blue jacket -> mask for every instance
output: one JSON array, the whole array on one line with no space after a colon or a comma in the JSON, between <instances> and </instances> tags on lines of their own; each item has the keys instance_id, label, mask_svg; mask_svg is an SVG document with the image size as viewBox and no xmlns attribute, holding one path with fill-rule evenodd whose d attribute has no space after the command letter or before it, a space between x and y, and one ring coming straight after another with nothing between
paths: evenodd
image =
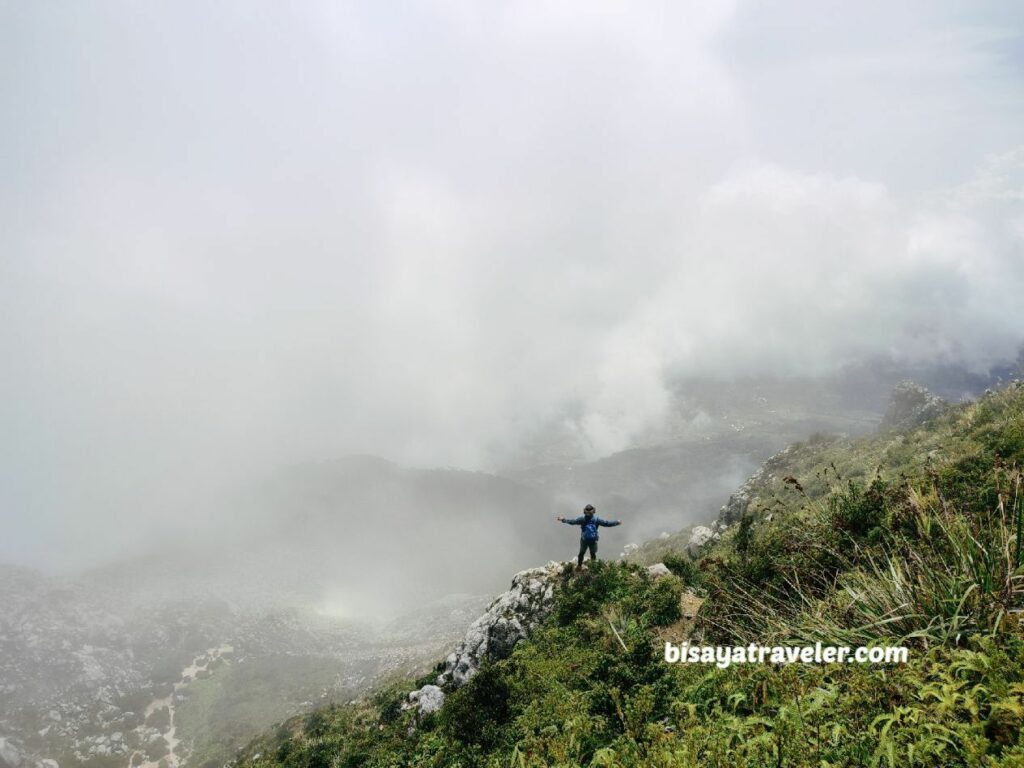
<instances>
[{"instance_id":1,"label":"blue jacket","mask_svg":"<svg viewBox=\"0 0 1024 768\"><path fill-rule=\"evenodd\" d=\"M595 541L599 540L598 527L612 527L620 525L620 521L607 521L599 518L595 515L588 519L585 515L572 519L564 519L562 522L569 525L577 525L581 526L581 539L585 541Z\"/></svg>"}]
</instances>

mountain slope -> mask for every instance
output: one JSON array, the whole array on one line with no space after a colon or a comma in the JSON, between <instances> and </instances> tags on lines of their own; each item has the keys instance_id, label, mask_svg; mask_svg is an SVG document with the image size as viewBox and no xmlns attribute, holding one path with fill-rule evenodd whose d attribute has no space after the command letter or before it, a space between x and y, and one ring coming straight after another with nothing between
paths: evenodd
<instances>
[{"instance_id":1,"label":"mountain slope","mask_svg":"<svg viewBox=\"0 0 1024 768\"><path fill-rule=\"evenodd\" d=\"M676 575L656 579L636 564L600 563L578 575L559 575L550 615L509 657L484 664L467 684L448 690L443 706L428 714L401 707L411 686L401 685L359 705L321 710L294 720L254 744L239 757L242 768L439 765L464 766L1019 766L1024 765L1024 642L1019 619L1024 599L1018 542L1024 501L1020 468L1024 455L1024 388L1014 386L973 403L951 408L922 425L854 441L826 440L806 443L783 454L745 490L745 504L718 539L706 544L696 564L681 554L668 560ZM663 642L691 639L735 645L781 641L904 644L911 650L907 664L733 665L726 667L665 663L660 654ZM681 620L681 602L688 588L706 595L695 624Z\"/></svg>"}]
</instances>

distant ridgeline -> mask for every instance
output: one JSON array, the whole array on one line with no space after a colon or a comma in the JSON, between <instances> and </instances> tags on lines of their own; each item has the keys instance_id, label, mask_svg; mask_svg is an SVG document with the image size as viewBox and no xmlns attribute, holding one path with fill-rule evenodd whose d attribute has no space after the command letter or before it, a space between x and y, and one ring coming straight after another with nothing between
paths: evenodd
<instances>
[{"instance_id":1,"label":"distant ridgeline","mask_svg":"<svg viewBox=\"0 0 1024 768\"><path fill-rule=\"evenodd\" d=\"M245 749L237 761L245 768L341 768L345 766L889 766L1024 766L1024 654L1021 531L1024 448L1024 386L1016 383L971 403L949 406L911 385L901 385L879 433L856 441L819 435L773 456L728 502L695 540L691 533L645 545L638 551L657 552L666 566L645 567L637 562L599 562L579 575L557 564L524 573L472 628L466 639L435 671L416 681L400 681L360 703L323 709L292 719ZM906 665L820 664L707 666L664 662L664 641L728 645L785 644L907 645L911 657Z\"/></svg>"}]
</instances>

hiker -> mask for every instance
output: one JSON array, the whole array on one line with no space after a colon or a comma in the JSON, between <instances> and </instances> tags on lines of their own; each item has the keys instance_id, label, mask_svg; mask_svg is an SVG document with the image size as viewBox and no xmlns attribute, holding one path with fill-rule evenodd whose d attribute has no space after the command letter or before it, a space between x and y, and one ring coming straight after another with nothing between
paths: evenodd
<instances>
[{"instance_id":1,"label":"hiker","mask_svg":"<svg viewBox=\"0 0 1024 768\"><path fill-rule=\"evenodd\" d=\"M595 507L587 503L583 516L572 519L561 517L555 518L560 522L570 525L577 525L581 526L580 546L577 563L577 569L582 568L585 552L589 549L591 562L597 559L598 527L611 527L620 525L620 521L607 521L595 516Z\"/></svg>"}]
</instances>

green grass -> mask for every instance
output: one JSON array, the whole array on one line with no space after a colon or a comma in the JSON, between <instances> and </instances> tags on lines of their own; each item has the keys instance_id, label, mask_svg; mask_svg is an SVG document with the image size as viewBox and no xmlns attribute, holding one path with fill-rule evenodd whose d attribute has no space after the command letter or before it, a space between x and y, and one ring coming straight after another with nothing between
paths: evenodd
<instances>
[{"instance_id":1,"label":"green grass","mask_svg":"<svg viewBox=\"0 0 1024 768\"><path fill-rule=\"evenodd\" d=\"M402 766L676 766L828 768L834 766L972 766L1024 768L1024 636L1020 624L1023 572L1020 566L1024 432L1024 389L1014 388L956 408L917 430L853 441L817 439L794 447L774 460L743 519L694 563L680 551L667 559L674 575L655 582L633 563L601 563L580 576L563 575L550 618L506 660L486 666L469 684L451 693L443 709L418 723L398 705L411 685L394 687L361 705L328 708L290 720L248 746L240 757L241 768L326 768ZM838 644L906 643L912 652L906 665L738 665L726 667L666 664L659 655L659 639L679 628L679 598L685 583L707 595L693 632L705 641L728 644L819 639Z\"/></svg>"},{"instance_id":2,"label":"green grass","mask_svg":"<svg viewBox=\"0 0 1024 768\"><path fill-rule=\"evenodd\" d=\"M253 733L267 728L303 708L299 705L306 700L317 700L323 688L330 688L344 666L336 659L280 656L220 665L211 676L191 682L185 690L186 699L176 706L176 721L179 737L194 746L187 763L194 768L220 768L234 756L238 750L251 740ZM290 691L291 695L282 695L281 691Z\"/></svg>"}]
</instances>

